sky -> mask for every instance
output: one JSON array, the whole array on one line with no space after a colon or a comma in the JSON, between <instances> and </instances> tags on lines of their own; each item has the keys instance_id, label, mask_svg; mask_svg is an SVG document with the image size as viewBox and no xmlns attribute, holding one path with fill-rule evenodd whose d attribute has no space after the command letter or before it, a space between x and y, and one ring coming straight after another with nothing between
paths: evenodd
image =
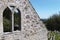
<instances>
[{"instance_id":1,"label":"sky","mask_svg":"<svg viewBox=\"0 0 60 40\"><path fill-rule=\"evenodd\" d=\"M58 13L60 10L60 0L30 0L30 1L32 5L33 6L40 17L41 18L45 19L48 18L54 14L60 14Z\"/></svg>"}]
</instances>

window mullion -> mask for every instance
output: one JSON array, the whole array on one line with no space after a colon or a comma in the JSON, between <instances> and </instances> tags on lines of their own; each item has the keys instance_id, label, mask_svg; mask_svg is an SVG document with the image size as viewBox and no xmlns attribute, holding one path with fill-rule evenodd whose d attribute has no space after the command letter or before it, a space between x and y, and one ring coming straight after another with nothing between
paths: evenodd
<instances>
[{"instance_id":1,"label":"window mullion","mask_svg":"<svg viewBox=\"0 0 60 40\"><path fill-rule=\"evenodd\" d=\"M14 30L14 9L12 12L12 33Z\"/></svg>"}]
</instances>

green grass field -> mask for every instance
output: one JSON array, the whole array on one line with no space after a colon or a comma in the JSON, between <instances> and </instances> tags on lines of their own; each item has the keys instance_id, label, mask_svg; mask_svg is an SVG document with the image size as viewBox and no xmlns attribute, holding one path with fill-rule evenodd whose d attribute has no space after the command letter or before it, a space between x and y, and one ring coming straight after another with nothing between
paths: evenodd
<instances>
[{"instance_id":1,"label":"green grass field","mask_svg":"<svg viewBox=\"0 0 60 40\"><path fill-rule=\"evenodd\" d=\"M58 33L53 32L49 32L48 35L53 35L54 36L55 34L55 40L60 40L60 34ZM50 40L50 39L51 38L47 39Z\"/></svg>"}]
</instances>

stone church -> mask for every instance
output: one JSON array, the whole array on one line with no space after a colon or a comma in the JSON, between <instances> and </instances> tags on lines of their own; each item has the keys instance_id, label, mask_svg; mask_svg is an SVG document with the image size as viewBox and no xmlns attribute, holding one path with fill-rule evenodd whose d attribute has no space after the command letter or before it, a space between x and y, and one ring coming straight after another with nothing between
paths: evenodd
<instances>
[{"instance_id":1,"label":"stone church","mask_svg":"<svg viewBox=\"0 0 60 40\"><path fill-rule=\"evenodd\" d=\"M48 32L45 26L40 19L40 18L35 10L32 6L32 5L29 0L0 0L0 40L48 40L47 34Z\"/></svg>"}]
</instances>

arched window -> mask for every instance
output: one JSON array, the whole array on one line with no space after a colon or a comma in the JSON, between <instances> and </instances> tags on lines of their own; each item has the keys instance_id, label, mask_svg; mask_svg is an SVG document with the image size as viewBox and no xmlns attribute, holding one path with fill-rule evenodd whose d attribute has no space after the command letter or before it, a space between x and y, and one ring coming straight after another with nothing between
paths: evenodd
<instances>
[{"instance_id":1,"label":"arched window","mask_svg":"<svg viewBox=\"0 0 60 40\"><path fill-rule=\"evenodd\" d=\"M21 30L21 13L19 9L17 7L15 11L14 9L14 6L10 6L10 8L7 7L3 12L3 26L4 32L10 32L18 30Z\"/></svg>"},{"instance_id":2,"label":"arched window","mask_svg":"<svg viewBox=\"0 0 60 40\"><path fill-rule=\"evenodd\" d=\"M12 30L12 14L11 10L7 7L3 12L3 31L6 32L11 32Z\"/></svg>"},{"instance_id":3,"label":"arched window","mask_svg":"<svg viewBox=\"0 0 60 40\"><path fill-rule=\"evenodd\" d=\"M21 13L19 9L17 8L14 13L14 30L21 30Z\"/></svg>"}]
</instances>

